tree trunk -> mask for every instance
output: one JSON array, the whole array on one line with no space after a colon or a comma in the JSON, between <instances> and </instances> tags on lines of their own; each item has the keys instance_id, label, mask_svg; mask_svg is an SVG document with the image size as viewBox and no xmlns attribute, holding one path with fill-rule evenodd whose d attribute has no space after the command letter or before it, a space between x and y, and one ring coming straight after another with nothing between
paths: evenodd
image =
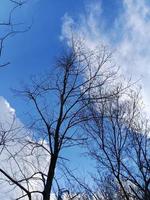
<instances>
[{"instance_id":1,"label":"tree trunk","mask_svg":"<svg viewBox=\"0 0 150 200\"><path fill-rule=\"evenodd\" d=\"M50 196L51 192L53 179L55 174L55 170L57 159L58 156L52 156L51 159L50 167L49 168L48 175L45 187L43 193L43 200L50 200Z\"/></svg>"}]
</instances>

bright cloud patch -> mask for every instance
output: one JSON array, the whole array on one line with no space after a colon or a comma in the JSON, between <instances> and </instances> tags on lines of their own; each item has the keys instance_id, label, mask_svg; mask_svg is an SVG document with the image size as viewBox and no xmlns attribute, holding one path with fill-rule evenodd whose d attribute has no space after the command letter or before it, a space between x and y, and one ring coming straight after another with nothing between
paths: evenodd
<instances>
[{"instance_id":1,"label":"bright cloud patch","mask_svg":"<svg viewBox=\"0 0 150 200\"><path fill-rule=\"evenodd\" d=\"M9 171L13 166L10 167L10 166L5 159L8 155L3 148L3 145L8 144L6 145L10 145L13 138L14 137L16 137L17 132L15 133L11 130L18 127L22 127L22 123L17 118L15 121L15 111L10 105L7 100L2 97L0 97L0 142L2 142L2 138L4 134L4 131L8 131L7 132L5 135L4 143L1 145L0 146L0 153L1 151L0 157L1 167ZM8 193L11 188L9 185L9 184L1 182L1 180L0 179L1 191L1 198L2 200L7 199L11 199L15 194L16 190L13 191L15 192L10 193L12 192ZM0 174L0 178L5 178L1 175L3 174ZM14 143L15 148L17 148L17 145L16 147ZM3 153L4 151L4 155Z\"/></svg>"},{"instance_id":2,"label":"bright cloud patch","mask_svg":"<svg viewBox=\"0 0 150 200\"><path fill-rule=\"evenodd\" d=\"M34 142L30 137L30 133L23 125L19 119L15 116L15 111L6 100L2 97L0 97L0 155L1 169L2 169L15 180L23 180L26 178L30 177L35 174L28 182L24 181L20 184L27 188L31 191L38 190L43 191L43 183L41 180L41 176L39 172L47 173L47 167L49 155L45 152L43 150L40 146L37 148L33 148L32 142ZM0 172L0 183L1 189L0 198L1 200L10 199L15 199L21 195L22 195L21 189L8 183L8 179ZM36 194L32 194L33 199L37 199ZM38 143L46 146L46 142L44 145L42 140ZM2 141L4 137L4 143ZM24 197L23 199L29 199ZM30 143L26 142L30 141Z\"/></svg>"},{"instance_id":3,"label":"bright cloud patch","mask_svg":"<svg viewBox=\"0 0 150 200\"><path fill-rule=\"evenodd\" d=\"M3 121L4 122L5 120L9 120L8 121L12 119L12 118L15 114L15 110L11 107L7 100L5 99L1 96L0 99L0 109L1 107L0 112L0 121L2 122Z\"/></svg>"},{"instance_id":4,"label":"bright cloud patch","mask_svg":"<svg viewBox=\"0 0 150 200\"><path fill-rule=\"evenodd\" d=\"M121 67L122 73L129 77L131 76L135 81L140 79L139 83L143 86L143 92L144 102L147 107L146 108L150 111L149 107L150 95L150 89L149 85L150 75L150 33L150 6L146 0L122 0L122 6L121 11L119 15L109 27L107 27L107 32L105 29L105 25L106 19L102 15L103 11L101 5L98 0L96 4L90 4L86 10L86 14L81 14L77 23L70 17L66 14L63 19L62 32L61 38L69 39L72 34L80 36L85 39L88 46L92 48L102 43L106 45L110 49L114 52L113 58L116 64Z\"/></svg>"}]
</instances>

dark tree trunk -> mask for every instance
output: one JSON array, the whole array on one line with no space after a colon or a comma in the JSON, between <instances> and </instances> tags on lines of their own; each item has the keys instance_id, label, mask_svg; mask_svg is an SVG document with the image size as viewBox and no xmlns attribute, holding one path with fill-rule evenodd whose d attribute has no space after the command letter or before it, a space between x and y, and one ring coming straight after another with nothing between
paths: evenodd
<instances>
[{"instance_id":1,"label":"dark tree trunk","mask_svg":"<svg viewBox=\"0 0 150 200\"><path fill-rule=\"evenodd\" d=\"M52 183L54 178L56 165L57 159L58 156L52 156L51 159L50 167L49 168L48 175L45 187L43 193L43 200L50 200L50 196L52 187Z\"/></svg>"}]
</instances>

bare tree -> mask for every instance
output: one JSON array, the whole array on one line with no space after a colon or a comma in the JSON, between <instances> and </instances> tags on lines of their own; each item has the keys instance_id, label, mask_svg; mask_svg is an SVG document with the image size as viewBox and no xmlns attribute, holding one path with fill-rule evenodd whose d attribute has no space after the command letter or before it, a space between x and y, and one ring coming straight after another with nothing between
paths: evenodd
<instances>
[{"instance_id":1,"label":"bare tree","mask_svg":"<svg viewBox=\"0 0 150 200\"><path fill-rule=\"evenodd\" d=\"M111 55L103 46L94 50L89 50L76 41L71 47L71 48L58 59L54 71L53 69L46 75L39 78L33 78L31 85L24 88L25 89L18 93L22 95L31 103L31 110L30 114L31 116L30 127L29 136L24 138L24 140L20 142L21 144L20 150L14 154L9 151L10 156L16 166L17 172L12 170L11 175L0 167L1 173L10 181L13 186L18 188L23 192L17 199L26 198L31 199L35 197L39 198L43 198L43 200L49 200L51 194L56 168L63 158L63 149L76 145L82 144L86 139L80 127L82 123L90 119L93 115L85 116L83 114L94 98L100 101L106 101L111 99L124 90L126 86L115 87L117 73L117 69L111 65L110 59ZM101 88L101 96L90 96L97 92L98 88Z\"/></svg>"},{"instance_id":2,"label":"bare tree","mask_svg":"<svg viewBox=\"0 0 150 200\"><path fill-rule=\"evenodd\" d=\"M99 175L100 174L109 172L113 176L122 192L120 192L124 195L120 198L128 200L133 199L143 200L141 199L149 199L150 185L149 183L150 179L150 170L149 166L150 162L150 154L149 125L147 119L143 116L143 112L141 108L141 98L140 93L130 89L126 90L125 94L120 95L116 95L116 97L110 101L99 102L97 101L90 105L86 115L91 115L94 117L86 123L84 127L87 133L89 139L87 143L89 155L96 161Z\"/></svg>"}]
</instances>

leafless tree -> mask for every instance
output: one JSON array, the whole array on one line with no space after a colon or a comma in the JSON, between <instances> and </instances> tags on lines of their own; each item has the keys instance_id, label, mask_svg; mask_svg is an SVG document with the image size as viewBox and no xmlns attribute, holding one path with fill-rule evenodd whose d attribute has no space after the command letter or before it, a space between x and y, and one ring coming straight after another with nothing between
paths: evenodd
<instances>
[{"instance_id":1,"label":"leafless tree","mask_svg":"<svg viewBox=\"0 0 150 200\"><path fill-rule=\"evenodd\" d=\"M141 98L140 93L130 89L126 90L125 94L115 96L117 97L110 101L99 102L97 101L92 105L90 105L86 115L91 115L94 117L86 123L84 127L87 133L89 139L87 143L89 154L97 163L98 173L102 175L102 173L108 173L112 174L123 194L122 199L130 200L131 199L137 199L139 200L146 199L146 200L150 198L150 183L149 185L150 177L150 170L149 166L150 162L150 155L149 124L147 120L143 114L141 107Z\"/></svg>"},{"instance_id":2,"label":"leafless tree","mask_svg":"<svg viewBox=\"0 0 150 200\"><path fill-rule=\"evenodd\" d=\"M31 104L30 117L31 115L30 126L28 129L29 136L21 140L18 152L14 154L9 151L9 155L15 165L17 172L13 169L11 172L7 172L1 168L0 169L1 173L6 177L13 186L19 188L23 193L16 199L21 199L26 197L30 199L37 197L38 199L49 200L51 194L56 168L63 158L63 149L76 145L82 144L86 139L80 127L82 123L90 119L93 115L85 116L83 114L94 99L104 102L112 99L126 88L128 84L126 85L115 88L117 73L117 69L111 64L110 59L111 55L104 46L93 50L89 50L83 45L77 41L73 41L72 45L57 61L55 68L45 75L38 78L33 78L31 84L18 93L25 97ZM99 96L94 95L100 87L101 89L101 95Z\"/></svg>"}]
</instances>

